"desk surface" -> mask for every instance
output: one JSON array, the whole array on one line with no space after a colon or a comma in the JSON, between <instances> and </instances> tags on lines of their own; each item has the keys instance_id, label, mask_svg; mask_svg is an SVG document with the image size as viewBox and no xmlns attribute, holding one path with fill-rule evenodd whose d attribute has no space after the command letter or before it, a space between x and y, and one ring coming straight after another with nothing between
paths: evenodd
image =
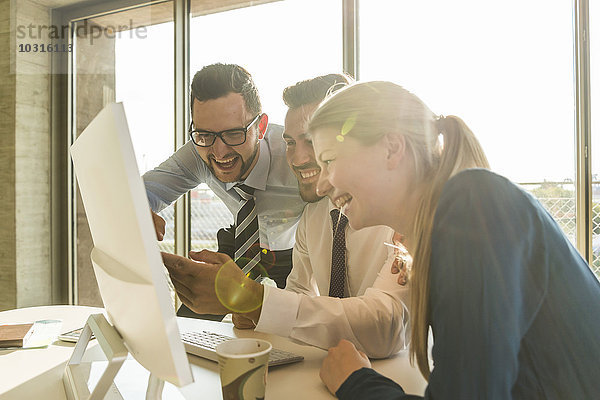
<instances>
[{"instance_id":1,"label":"desk surface","mask_svg":"<svg viewBox=\"0 0 600 400\"><path fill-rule=\"evenodd\" d=\"M258 337L270 341L274 347L303 355L305 360L299 363L270 368L268 374L266 398L275 399L333 399L317 375L327 351L295 342L278 336L259 333L249 330L236 330L232 324L184 318L179 318L178 322L182 330L210 330L234 337ZM62 378L65 365L72 353L74 344L58 341L45 349L13 350L0 350L0 370L3 376L0 380L0 399L5 400L30 398L65 399ZM24 323L42 319L59 319L63 321L61 333L83 326L89 315L104 311L98 308L75 306L49 306L28 308L0 312L0 323ZM189 354L189 358L195 383L179 389L182 396L187 399L222 399L217 364ZM423 395L426 384L417 369L410 366L407 352L402 352L389 359L373 361L373 367L379 372L395 380L409 393ZM170 398L169 393L178 390L167 383L162 398ZM90 345L88 352L99 351L96 345ZM144 389L147 382L143 381L139 386ZM136 376L135 380L143 380L143 377ZM127 373L125 368L118 376Z\"/></svg>"}]
</instances>

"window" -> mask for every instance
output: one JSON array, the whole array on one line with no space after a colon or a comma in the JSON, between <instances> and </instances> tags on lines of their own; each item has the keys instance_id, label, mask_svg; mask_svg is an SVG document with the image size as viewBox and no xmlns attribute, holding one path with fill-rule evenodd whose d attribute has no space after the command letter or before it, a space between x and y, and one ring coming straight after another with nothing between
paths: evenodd
<instances>
[{"instance_id":1,"label":"window","mask_svg":"<svg viewBox=\"0 0 600 400\"><path fill-rule=\"evenodd\" d=\"M573 42L572 5L570 1L547 2L542 0L483 2L475 0L400 2L373 0L360 2L360 76L362 80L381 79L392 80L417 94L435 113L460 116L474 132L482 143L493 170L520 184L536 196L555 218L571 241L575 244L575 162ZM539 18L540 9L544 9L544 18Z\"/></svg>"},{"instance_id":2,"label":"window","mask_svg":"<svg viewBox=\"0 0 600 400\"><path fill-rule=\"evenodd\" d=\"M269 122L283 125L286 109L282 99L283 89L301 80L324 74L342 72L341 2L336 0L289 0L205 15L208 10L202 10L202 1L192 1L192 8L198 15L191 18L190 31L190 83L194 74L204 66L217 62L238 64L249 71L258 87L264 112L269 115ZM195 250L207 248L216 250L216 233L219 228L228 226L233 223L233 216L205 184L191 192L191 248Z\"/></svg>"},{"instance_id":3,"label":"window","mask_svg":"<svg viewBox=\"0 0 600 400\"><path fill-rule=\"evenodd\" d=\"M133 35L125 35L115 43L115 96L117 102L123 102L127 116L137 161L141 174L153 168L170 156L174 147L173 119L174 83L171 78L173 69L173 21L145 27L148 34L142 38ZM174 229L173 206L169 206L159 214L167 221L165 237L158 245L162 251L174 252Z\"/></svg>"},{"instance_id":4,"label":"window","mask_svg":"<svg viewBox=\"0 0 600 400\"><path fill-rule=\"evenodd\" d=\"M573 6L572 1L515 0L482 3L476 0L362 1L356 9L359 25L352 26L358 37L358 48L354 49L352 40L343 41L342 6L346 0L230 0L219 2L189 1L189 33L172 16L188 6L188 2L169 0L146 3L133 1L128 9L113 12L114 2L89 2L89 7L75 6L63 11L74 28L83 27L74 38L71 116L74 136L78 135L104 105L112 100L124 102L141 173L154 167L172 153L176 139L181 143L184 133L174 131L185 111L174 115L174 103L181 109L179 93L189 93L180 73L189 59L189 80L203 66L217 62L242 64L252 74L259 89L264 110L272 123L283 124L286 109L281 99L282 89L300 80L342 70L344 54L357 54L360 80L390 79L417 93L436 113L460 115L475 132L486 150L493 169L519 183L541 200L573 243L577 236L576 199L586 194L576 185L574 117ZM167 222L167 234L160 249L180 253L186 247L216 249L216 230L233 222L233 216L205 184L190 193L190 215L178 214L178 220L186 222L176 230L186 240L174 244L173 206L162 212ZM99 299L89 257L91 242L81 202L75 194L74 239L74 303L98 305ZM592 146L592 217L587 228L592 235L591 268L600 276L600 150ZM600 35L591 29L591 93L599 93ZM590 2L590 25L600 18L598 2ZM600 116L600 101L592 102L592 130L596 133L593 116ZM91 27L104 32L99 38L93 38ZM177 46L178 61L174 61L174 41L185 46Z\"/></svg>"},{"instance_id":5,"label":"window","mask_svg":"<svg viewBox=\"0 0 600 400\"><path fill-rule=\"evenodd\" d=\"M75 135L79 135L96 114L109 102L123 102L127 117L139 169L142 173L152 168L171 154L174 148L173 115L174 86L173 81L173 41L172 2L165 2L157 5L143 7L81 20L75 23L74 70L73 80L74 92L73 110L75 123ZM100 299L89 255L93 246L83 206L77 192L76 244L75 302L81 305L102 305ZM164 251L174 252L172 206L161 213L167 221L167 232L161 246Z\"/></svg>"}]
</instances>

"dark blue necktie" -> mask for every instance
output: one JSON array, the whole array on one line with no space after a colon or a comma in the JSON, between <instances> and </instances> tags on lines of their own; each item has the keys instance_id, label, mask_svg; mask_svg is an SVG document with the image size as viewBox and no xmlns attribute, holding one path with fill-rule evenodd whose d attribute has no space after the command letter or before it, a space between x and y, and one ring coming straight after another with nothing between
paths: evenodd
<instances>
[{"instance_id":1,"label":"dark blue necktie","mask_svg":"<svg viewBox=\"0 0 600 400\"><path fill-rule=\"evenodd\" d=\"M343 298L346 281L346 253L345 230L348 220L346 216L340 213L339 209L333 209L330 213L333 224L333 238L332 255L331 272L329 296Z\"/></svg>"}]
</instances>

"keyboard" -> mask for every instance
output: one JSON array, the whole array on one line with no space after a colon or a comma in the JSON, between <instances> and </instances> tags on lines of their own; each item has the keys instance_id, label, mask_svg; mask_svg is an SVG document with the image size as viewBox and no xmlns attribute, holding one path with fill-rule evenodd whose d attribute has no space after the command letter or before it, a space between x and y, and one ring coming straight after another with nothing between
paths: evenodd
<instances>
[{"instance_id":1,"label":"keyboard","mask_svg":"<svg viewBox=\"0 0 600 400\"><path fill-rule=\"evenodd\" d=\"M183 332L181 336L186 352L195 355L217 362L218 358L215 350L217 345L223 342L235 338L211 332L205 331ZM297 362L304 360L303 356L277 349L272 348L269 357L269 366L273 366Z\"/></svg>"}]
</instances>

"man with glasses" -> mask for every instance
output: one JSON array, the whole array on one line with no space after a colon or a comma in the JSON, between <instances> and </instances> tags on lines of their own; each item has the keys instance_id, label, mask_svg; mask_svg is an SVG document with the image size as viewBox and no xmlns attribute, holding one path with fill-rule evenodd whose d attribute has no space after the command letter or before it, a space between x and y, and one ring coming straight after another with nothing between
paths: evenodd
<instances>
[{"instance_id":1,"label":"man with glasses","mask_svg":"<svg viewBox=\"0 0 600 400\"><path fill-rule=\"evenodd\" d=\"M235 222L231 227L219 230L217 237L220 252L231 256L244 271L255 277L267 275L276 282L278 287L284 287L286 278L291 269L291 255L296 227L305 203L300 197L297 180L286 164L285 147L280 126L268 126L268 117L262 111L257 89L249 73L241 67L233 64L212 64L195 73L191 87L191 100L192 122L189 130L190 140L159 166L143 176L159 239L164 235L164 223L156 214L184 194L203 183L207 184L224 203L234 216Z\"/></svg>"}]
</instances>

